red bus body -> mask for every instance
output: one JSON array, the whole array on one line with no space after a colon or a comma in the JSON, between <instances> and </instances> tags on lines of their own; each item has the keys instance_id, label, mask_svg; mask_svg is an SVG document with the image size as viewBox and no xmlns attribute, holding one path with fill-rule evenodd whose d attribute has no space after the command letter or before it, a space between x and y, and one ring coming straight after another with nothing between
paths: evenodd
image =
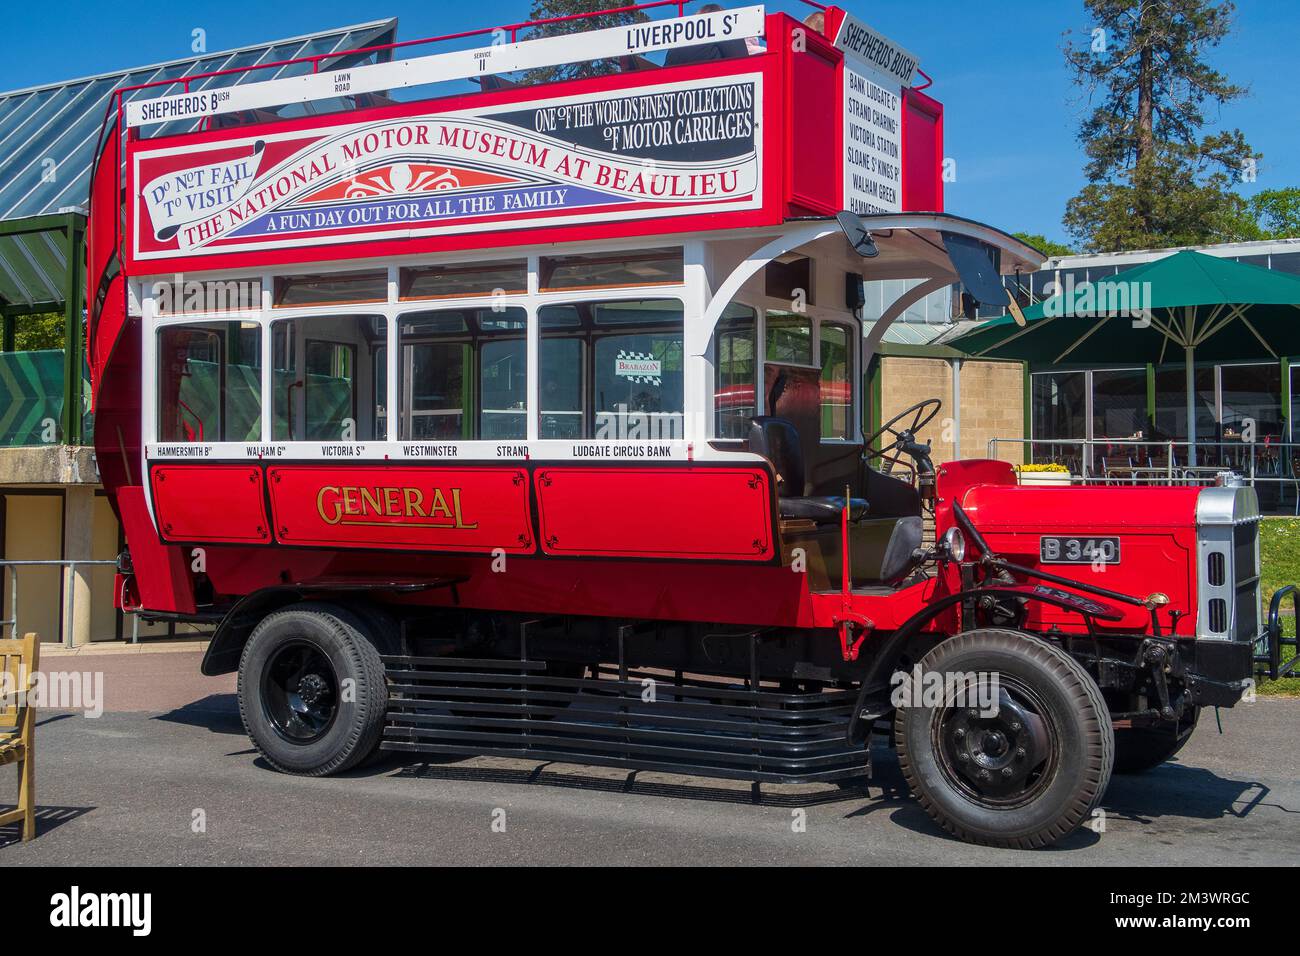
<instances>
[{"instance_id":1,"label":"red bus body","mask_svg":"<svg viewBox=\"0 0 1300 956\"><path fill-rule=\"evenodd\" d=\"M282 120L252 107L229 113L202 83L143 107L127 93L110 114L92 187L88 250L89 347L98 467L128 542L117 582L119 607L162 618L219 621L204 673L233 671L259 623L298 605L373 635L397 689L388 706L406 717L384 746L463 753L488 744L516 754L486 703L486 729L448 704L421 704L428 669L471 658L471 686L493 673L505 710L532 729L534 752L562 757L578 752L531 711L528 694L601 693L598 670L630 695L639 665L676 672L677 721L729 700L740 677L765 722L779 709L794 721L757 757L732 753L730 711L708 757L670 765L757 779L829 779L844 773L843 736L859 747L876 717L892 712L881 693L891 674L952 635L989 628L1032 634L1089 670L1117 722L1178 723L1199 707L1237 699L1259 634L1257 508L1248 488L1028 487L1004 461L937 464L905 429L921 480L917 488L868 466L863 374L886 327L922 295L958 282L997 304L1001 275L1035 270L1043 257L1009 235L943 212L943 107L913 85L915 59L832 6L817 29L762 9L708 14L715 27L763 34L765 49L665 67L633 57L610 76L524 86L493 78L498 47L483 50L479 92ZM617 759L606 741L581 751L582 759L658 767L681 743L672 733L635 757L625 709ZM247 285L247 300L191 310L166 297L191 283ZM861 281L917 279L870 327L861 322ZM166 110L212 110L196 133L142 136ZM302 81L344 90L356 77L317 61ZM831 713L807 746L807 713ZM501 279L499 288L474 287L476 268ZM449 275L469 284L448 298L439 284ZM723 680L692 691L691 672ZM921 539L925 511L933 511L932 544ZM420 723L451 726L449 741Z\"/></svg>"}]
</instances>

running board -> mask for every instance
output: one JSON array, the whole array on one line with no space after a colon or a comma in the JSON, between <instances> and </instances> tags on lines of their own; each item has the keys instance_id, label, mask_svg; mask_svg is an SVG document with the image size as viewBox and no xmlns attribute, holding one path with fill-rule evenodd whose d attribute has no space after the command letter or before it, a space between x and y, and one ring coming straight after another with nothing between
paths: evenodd
<instances>
[{"instance_id":1,"label":"running board","mask_svg":"<svg viewBox=\"0 0 1300 956\"><path fill-rule=\"evenodd\" d=\"M604 666L584 669L582 677L556 676L544 661L404 656L385 656L390 695L382 749L465 756L500 756L667 772L766 783L818 783L867 777L870 770L869 750L847 744L847 729L857 695L856 690L788 692L742 679L696 678L677 673Z\"/></svg>"}]
</instances>

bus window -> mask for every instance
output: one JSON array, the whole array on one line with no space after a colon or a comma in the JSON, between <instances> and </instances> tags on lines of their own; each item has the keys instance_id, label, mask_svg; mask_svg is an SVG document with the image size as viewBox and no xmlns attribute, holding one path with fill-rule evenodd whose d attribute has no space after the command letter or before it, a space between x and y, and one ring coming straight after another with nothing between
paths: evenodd
<instances>
[{"instance_id":1,"label":"bus window","mask_svg":"<svg viewBox=\"0 0 1300 956\"><path fill-rule=\"evenodd\" d=\"M743 439L747 437L752 419L756 414L756 391L757 373L756 350L756 312L747 306L732 302L720 317L715 335L716 348L715 421L715 437L722 439Z\"/></svg>"},{"instance_id":2,"label":"bus window","mask_svg":"<svg viewBox=\"0 0 1300 956\"><path fill-rule=\"evenodd\" d=\"M272 305L276 308L298 307L310 305L339 305L366 302L385 302L388 297L388 274L386 269L285 276L274 279Z\"/></svg>"},{"instance_id":3,"label":"bus window","mask_svg":"<svg viewBox=\"0 0 1300 956\"><path fill-rule=\"evenodd\" d=\"M517 439L526 437L526 311L519 307L488 307L414 312L400 317L399 437L405 439L442 440L469 439Z\"/></svg>"},{"instance_id":4,"label":"bus window","mask_svg":"<svg viewBox=\"0 0 1300 956\"><path fill-rule=\"evenodd\" d=\"M544 438L679 439L683 434L683 309L678 300L617 300L544 306L538 311L541 328L541 352L539 357L541 405L539 434Z\"/></svg>"},{"instance_id":5,"label":"bus window","mask_svg":"<svg viewBox=\"0 0 1300 956\"><path fill-rule=\"evenodd\" d=\"M541 257L539 264L539 284L542 291L628 287L652 285L681 285L684 280L684 261L682 248L673 248Z\"/></svg>"},{"instance_id":6,"label":"bus window","mask_svg":"<svg viewBox=\"0 0 1300 956\"><path fill-rule=\"evenodd\" d=\"M379 365L377 355L385 349L386 318L374 315L305 316L280 320L272 323L274 410L271 436L275 440L349 441L383 440L382 424L385 420L386 384L375 372Z\"/></svg>"},{"instance_id":7,"label":"bus window","mask_svg":"<svg viewBox=\"0 0 1300 956\"><path fill-rule=\"evenodd\" d=\"M805 365L813 365L812 324L808 316L790 312L768 310L766 317L765 361Z\"/></svg>"},{"instance_id":8,"label":"bus window","mask_svg":"<svg viewBox=\"0 0 1300 956\"><path fill-rule=\"evenodd\" d=\"M852 412L853 400L853 361L850 346L852 339L850 329L844 326L823 323L820 327L821 385L821 438L850 440L854 437Z\"/></svg>"},{"instance_id":9,"label":"bus window","mask_svg":"<svg viewBox=\"0 0 1300 956\"><path fill-rule=\"evenodd\" d=\"M254 323L212 322L167 326L158 331L158 365L157 432L159 441L183 442L260 441L261 393L260 328Z\"/></svg>"},{"instance_id":10,"label":"bus window","mask_svg":"<svg viewBox=\"0 0 1300 956\"><path fill-rule=\"evenodd\" d=\"M480 296L495 296L526 293L528 276L526 260L411 267L399 269L399 297L403 300L412 300Z\"/></svg>"}]
</instances>

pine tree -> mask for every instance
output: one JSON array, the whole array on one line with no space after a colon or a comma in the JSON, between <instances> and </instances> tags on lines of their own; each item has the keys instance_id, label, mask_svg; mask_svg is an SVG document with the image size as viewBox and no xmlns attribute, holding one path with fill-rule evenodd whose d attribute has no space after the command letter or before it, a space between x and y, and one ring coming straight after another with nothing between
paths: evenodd
<instances>
[{"instance_id":1,"label":"pine tree","mask_svg":"<svg viewBox=\"0 0 1300 956\"><path fill-rule=\"evenodd\" d=\"M1088 160L1084 171L1090 183L1068 203L1063 224L1089 250L1139 249L1253 238L1257 229L1244 199L1232 190L1234 180L1250 179L1259 157L1238 129L1206 133L1207 107L1220 107L1247 94L1205 60L1230 32L1233 3L1214 0L1084 0L1097 26L1083 44L1071 43L1068 32L1064 53L1076 79L1095 106L1080 126L1079 137Z\"/></svg>"},{"instance_id":2,"label":"pine tree","mask_svg":"<svg viewBox=\"0 0 1300 956\"><path fill-rule=\"evenodd\" d=\"M618 13L610 13L542 25L529 30L525 38L530 39L622 26L645 21L649 18L640 10ZM574 63L531 70L525 74L525 81L531 83L548 82L604 75L619 71L618 61L606 59ZM606 0L535 0L529 16L531 21L552 19L603 10L611 5Z\"/></svg>"}]
</instances>

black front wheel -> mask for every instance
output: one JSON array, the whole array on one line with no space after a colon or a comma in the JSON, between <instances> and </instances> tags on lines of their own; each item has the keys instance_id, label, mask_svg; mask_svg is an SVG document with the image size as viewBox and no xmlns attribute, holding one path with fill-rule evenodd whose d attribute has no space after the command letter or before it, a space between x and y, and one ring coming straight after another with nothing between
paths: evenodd
<instances>
[{"instance_id":1,"label":"black front wheel","mask_svg":"<svg viewBox=\"0 0 1300 956\"><path fill-rule=\"evenodd\" d=\"M239 668L238 693L241 715L248 735L263 757L280 772L320 777L350 769L374 753L382 735L387 699L383 664L362 619L331 605L302 603L272 613L260 622L245 645Z\"/></svg>"},{"instance_id":2,"label":"black front wheel","mask_svg":"<svg viewBox=\"0 0 1300 956\"><path fill-rule=\"evenodd\" d=\"M1109 783L1116 745L1107 709L1096 683L1074 659L1045 640L1023 632L990 628L966 632L944 641L925 655L895 715L895 739L901 767L909 786L928 814L950 833L966 841L991 846L1027 849L1053 844L1090 819Z\"/></svg>"}]
</instances>

